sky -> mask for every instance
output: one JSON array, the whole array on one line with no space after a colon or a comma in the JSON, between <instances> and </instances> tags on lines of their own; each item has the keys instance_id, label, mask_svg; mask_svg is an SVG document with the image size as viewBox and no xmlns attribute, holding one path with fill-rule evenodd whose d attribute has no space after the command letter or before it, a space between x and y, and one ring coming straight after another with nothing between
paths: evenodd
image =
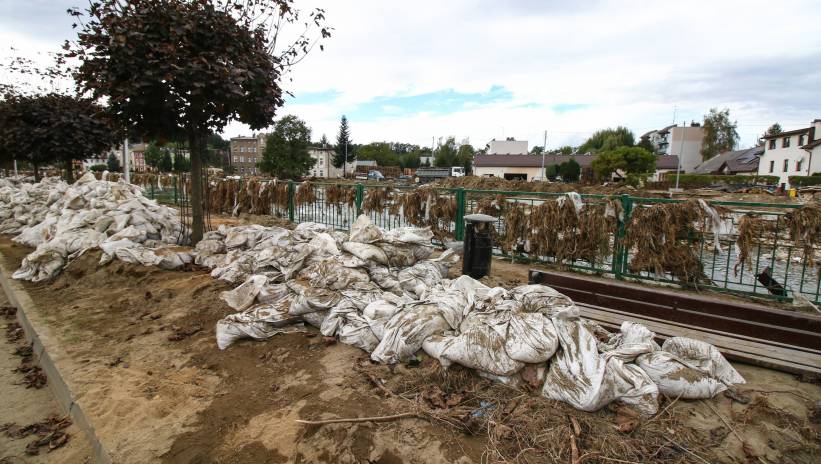
<instances>
[{"instance_id":1,"label":"sky","mask_svg":"<svg viewBox=\"0 0 821 464\"><path fill-rule=\"evenodd\" d=\"M807 127L813 119L821 118L821 1L691 0L684 2L615 0L463 0L402 2L389 0L296 0L297 8L323 7L333 32L321 52L317 46L281 83L291 93L278 115L294 114L308 122L316 141L324 134L334 141L342 114L348 117L354 143L393 141L430 146L433 140L450 136L482 148L490 139L512 137L542 146L546 130L548 147L581 144L594 130L624 125L637 135L677 122L701 121L710 108L729 108L732 119L737 121L741 147L752 146L769 125L778 121L785 130ZM0 0L0 47L14 46L17 52L30 56L55 49L74 34L65 8L84 3L79 0ZM246 126L233 122L223 131L223 136L251 135Z\"/></svg>"}]
</instances>

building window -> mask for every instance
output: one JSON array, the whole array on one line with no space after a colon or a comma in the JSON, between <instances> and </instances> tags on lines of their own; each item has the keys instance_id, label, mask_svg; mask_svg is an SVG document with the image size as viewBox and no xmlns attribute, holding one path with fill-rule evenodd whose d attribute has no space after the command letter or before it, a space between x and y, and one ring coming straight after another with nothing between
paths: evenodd
<instances>
[{"instance_id":1,"label":"building window","mask_svg":"<svg viewBox=\"0 0 821 464\"><path fill-rule=\"evenodd\" d=\"M319 160L319 165L322 166L323 166L324 160L325 159L321 158Z\"/></svg>"},{"instance_id":2,"label":"building window","mask_svg":"<svg viewBox=\"0 0 821 464\"><path fill-rule=\"evenodd\" d=\"M786 148L790 146L790 141L791 137L784 137L783 141L782 142L782 148Z\"/></svg>"},{"instance_id":3,"label":"building window","mask_svg":"<svg viewBox=\"0 0 821 464\"><path fill-rule=\"evenodd\" d=\"M785 172L785 174L788 170L788 164L789 160L785 159L783 162L783 172Z\"/></svg>"},{"instance_id":4,"label":"building window","mask_svg":"<svg viewBox=\"0 0 821 464\"><path fill-rule=\"evenodd\" d=\"M771 139L769 142L769 149L775 149L776 147L776 139Z\"/></svg>"},{"instance_id":5,"label":"building window","mask_svg":"<svg viewBox=\"0 0 821 464\"><path fill-rule=\"evenodd\" d=\"M769 173L773 173L774 171L774 162L772 159L770 162L769 169Z\"/></svg>"},{"instance_id":6,"label":"building window","mask_svg":"<svg viewBox=\"0 0 821 464\"><path fill-rule=\"evenodd\" d=\"M802 170L802 164L803 160L799 160L797 161L796 162L796 171L799 172Z\"/></svg>"},{"instance_id":7,"label":"building window","mask_svg":"<svg viewBox=\"0 0 821 464\"><path fill-rule=\"evenodd\" d=\"M324 173L321 169L319 172L319 177L324 177Z\"/></svg>"},{"instance_id":8,"label":"building window","mask_svg":"<svg viewBox=\"0 0 821 464\"><path fill-rule=\"evenodd\" d=\"M800 134L798 138L798 146L800 146L804 145L805 136L804 134Z\"/></svg>"}]
</instances>

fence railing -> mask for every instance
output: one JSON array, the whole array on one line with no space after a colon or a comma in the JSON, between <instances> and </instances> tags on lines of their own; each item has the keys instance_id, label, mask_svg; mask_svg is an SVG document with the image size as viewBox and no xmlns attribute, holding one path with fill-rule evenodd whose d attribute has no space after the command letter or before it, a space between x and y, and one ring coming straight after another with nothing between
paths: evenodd
<instances>
[{"instance_id":1,"label":"fence railing","mask_svg":"<svg viewBox=\"0 0 821 464\"><path fill-rule=\"evenodd\" d=\"M818 248L809 250L791 240L785 215L802 205L719 201L707 201L712 206L722 209L723 222L721 231L688 227L677 239L683 263L681 270L675 269L677 256L670 256L661 268L648 269L644 262L646 255L628 240L636 229L647 225L632 221L637 211L667 205L683 204L686 200L636 197L625 195L578 195L587 214L567 215L555 205L560 197L572 201L565 193L503 191L403 186L380 186L344 183L256 182L229 180L232 184L220 189L213 186L210 190L226 197L213 202L222 206L211 208L211 213L232 213L239 202L241 212L272 215L295 222L319 222L346 231L360 214L366 214L377 226L387 229L408 226L430 226L439 242L464 239L464 215L480 212L495 216L495 254L514 260L558 265L569 269L626 279L701 288L781 300L800 298L819 303L821 291L821 259L813 259ZM755 236L746 236L747 250L739 249L739 221L745 216L758 218L768 226L758 228ZM175 180L170 187L146 189L150 197L170 203L178 201L178 184ZM761 282L759 277L763 272L783 287L783 292Z\"/></svg>"}]
</instances>

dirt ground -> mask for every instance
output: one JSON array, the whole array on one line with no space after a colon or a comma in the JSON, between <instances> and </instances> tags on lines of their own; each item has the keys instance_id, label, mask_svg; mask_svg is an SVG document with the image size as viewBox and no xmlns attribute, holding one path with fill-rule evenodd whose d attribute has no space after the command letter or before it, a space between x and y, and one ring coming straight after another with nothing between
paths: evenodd
<instances>
[{"instance_id":1,"label":"dirt ground","mask_svg":"<svg viewBox=\"0 0 821 464\"><path fill-rule=\"evenodd\" d=\"M27 463L31 464L65 462L90 462L91 449L83 434L77 426L73 424L59 432L68 434L69 438L65 445L50 451L48 445L38 448L37 456L26 452L26 446L42 437L31 433L21 437L13 436L12 430L14 426L24 427L55 417L63 418L59 407L47 385L42 385L38 388L27 386L23 373L17 371L23 361L22 354L27 346L20 329L18 329L13 314L9 311L5 311L0 317L0 325L6 335L0 335L0 425L4 430L0 432L0 464ZM0 290L0 308L8 308L8 303L4 294Z\"/></svg>"},{"instance_id":2,"label":"dirt ground","mask_svg":"<svg viewBox=\"0 0 821 464\"><path fill-rule=\"evenodd\" d=\"M217 296L229 287L201 270L174 272L117 262L100 267L96 250L74 261L52 283L24 284L68 354L65 370L82 406L116 462L221 463L337 462L346 463L498 462L568 462L575 456L582 462L817 462L821 449L819 442L821 387L782 373L744 365L736 366L749 383L740 389L751 401L743 404L722 395L710 401L665 400L656 419L638 420L616 407L590 414L579 412L530 392L494 384L462 369L445 372L423 355L417 363L393 367L370 364L366 352L325 339L314 329L274 337L266 342L242 341L221 352L213 340L216 321L232 311ZM417 416L388 421L305 426L294 421L395 415L412 412ZM494 281L508 286L526 282L526 266L512 265L516 270L494 263ZM13 269L28 251L2 237L0 249Z\"/></svg>"}]
</instances>

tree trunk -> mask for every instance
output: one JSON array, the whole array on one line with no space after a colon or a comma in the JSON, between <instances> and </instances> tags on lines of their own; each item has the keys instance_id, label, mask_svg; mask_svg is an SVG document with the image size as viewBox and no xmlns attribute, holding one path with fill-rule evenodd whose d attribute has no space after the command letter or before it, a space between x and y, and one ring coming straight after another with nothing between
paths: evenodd
<instances>
[{"instance_id":1,"label":"tree trunk","mask_svg":"<svg viewBox=\"0 0 821 464\"><path fill-rule=\"evenodd\" d=\"M66 167L65 165L66 171L66 181L69 185L74 183L73 168L73 160L66 160Z\"/></svg>"},{"instance_id":2,"label":"tree trunk","mask_svg":"<svg viewBox=\"0 0 821 464\"><path fill-rule=\"evenodd\" d=\"M41 180L39 171L37 163L32 163L34 174L35 182L39 182Z\"/></svg>"},{"instance_id":3,"label":"tree trunk","mask_svg":"<svg viewBox=\"0 0 821 464\"><path fill-rule=\"evenodd\" d=\"M190 199L192 219L191 228L191 246L196 245L202 238L204 232L202 178L202 151L203 147L201 135L192 130L189 134L190 159L191 191Z\"/></svg>"}]
</instances>

